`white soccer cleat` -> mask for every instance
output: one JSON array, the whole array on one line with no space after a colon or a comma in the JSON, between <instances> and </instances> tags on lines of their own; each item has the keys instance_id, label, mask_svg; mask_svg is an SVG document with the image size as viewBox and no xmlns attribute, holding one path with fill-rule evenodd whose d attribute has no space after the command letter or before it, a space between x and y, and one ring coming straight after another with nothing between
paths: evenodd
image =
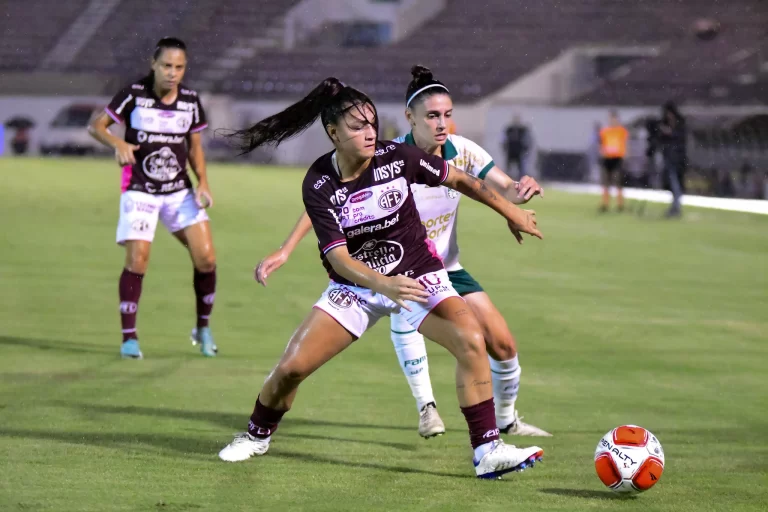
<instances>
[{"instance_id":1,"label":"white soccer cleat","mask_svg":"<svg viewBox=\"0 0 768 512\"><path fill-rule=\"evenodd\" d=\"M218 455L223 461L232 462L237 462L246 460L255 455L261 455L267 452L270 443L269 439L260 439L253 436L247 432L236 434L233 441L221 450Z\"/></svg>"},{"instance_id":2,"label":"white soccer cleat","mask_svg":"<svg viewBox=\"0 0 768 512\"><path fill-rule=\"evenodd\" d=\"M521 471L529 467L533 467L536 462L542 460L544 450L536 446L525 448L518 448L513 445L507 445L501 439L493 441L493 448L482 457L480 461L473 461L475 468L477 477L485 479L499 479L504 474L513 471Z\"/></svg>"},{"instance_id":3,"label":"white soccer cleat","mask_svg":"<svg viewBox=\"0 0 768 512\"><path fill-rule=\"evenodd\" d=\"M445 434L445 426L437 411L435 403L430 402L421 409L418 431L420 436L425 438L429 438Z\"/></svg>"},{"instance_id":4,"label":"white soccer cleat","mask_svg":"<svg viewBox=\"0 0 768 512\"><path fill-rule=\"evenodd\" d=\"M533 425L523 422L521 417L517 414L519 413L515 409L513 422L503 427L499 426L500 432L505 434L523 436L551 437L553 435Z\"/></svg>"}]
</instances>

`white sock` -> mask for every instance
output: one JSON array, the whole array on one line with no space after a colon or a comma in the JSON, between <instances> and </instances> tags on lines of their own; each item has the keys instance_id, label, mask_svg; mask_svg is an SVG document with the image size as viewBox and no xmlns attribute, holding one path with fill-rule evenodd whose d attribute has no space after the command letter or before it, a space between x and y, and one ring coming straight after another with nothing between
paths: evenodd
<instances>
[{"instance_id":1,"label":"white sock","mask_svg":"<svg viewBox=\"0 0 768 512\"><path fill-rule=\"evenodd\" d=\"M521 371L517 354L514 358L506 361L496 361L489 357L492 376L492 381L496 415L497 427L503 429L513 422L515 418L515 404L518 394Z\"/></svg>"},{"instance_id":2,"label":"white sock","mask_svg":"<svg viewBox=\"0 0 768 512\"><path fill-rule=\"evenodd\" d=\"M493 446L493 442L489 442L481 445L475 448L474 449L474 461L479 462L482 458L482 457L492 450Z\"/></svg>"},{"instance_id":3,"label":"white sock","mask_svg":"<svg viewBox=\"0 0 768 512\"><path fill-rule=\"evenodd\" d=\"M391 336L401 368L404 373L416 402L418 412L427 404L435 401L430 380L427 355L423 336L414 329L408 332L393 330Z\"/></svg>"}]
</instances>

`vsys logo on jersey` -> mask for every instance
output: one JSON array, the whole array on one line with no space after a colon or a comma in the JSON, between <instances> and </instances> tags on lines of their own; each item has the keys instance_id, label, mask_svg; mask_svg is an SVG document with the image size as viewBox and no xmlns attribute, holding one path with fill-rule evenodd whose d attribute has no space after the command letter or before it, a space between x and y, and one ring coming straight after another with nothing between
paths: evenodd
<instances>
[{"instance_id":1,"label":"vsys logo on jersey","mask_svg":"<svg viewBox=\"0 0 768 512\"><path fill-rule=\"evenodd\" d=\"M373 193L369 190L364 190L366 191L359 192L355 194L350 197L350 202L353 203L358 203L364 201L369 198L372 197Z\"/></svg>"},{"instance_id":2,"label":"vsys logo on jersey","mask_svg":"<svg viewBox=\"0 0 768 512\"><path fill-rule=\"evenodd\" d=\"M155 104L155 100L151 98L147 98L137 97L136 100L136 105L142 107L150 108L154 106Z\"/></svg>"},{"instance_id":3,"label":"vsys logo on jersey","mask_svg":"<svg viewBox=\"0 0 768 512\"><path fill-rule=\"evenodd\" d=\"M176 105L179 110L186 111L194 111L196 107L196 104L194 103L182 101L178 100L180 101L177 101Z\"/></svg>"},{"instance_id":4,"label":"vsys logo on jersey","mask_svg":"<svg viewBox=\"0 0 768 512\"><path fill-rule=\"evenodd\" d=\"M369 240L358 250L350 255L354 258L362 262L372 269L382 274L389 274L399 265L403 258L404 252L402 245L396 242L388 240Z\"/></svg>"},{"instance_id":5,"label":"vsys logo on jersey","mask_svg":"<svg viewBox=\"0 0 768 512\"><path fill-rule=\"evenodd\" d=\"M404 160L398 160L385 165L380 167L374 168L374 180L377 181L393 178L401 173L404 166Z\"/></svg>"},{"instance_id":6,"label":"vsys logo on jersey","mask_svg":"<svg viewBox=\"0 0 768 512\"><path fill-rule=\"evenodd\" d=\"M331 203L336 206L340 206L344 204L347 199L347 195L346 195L348 191L347 187L343 187L343 188L335 191L334 195L330 197Z\"/></svg>"},{"instance_id":7,"label":"vsys logo on jersey","mask_svg":"<svg viewBox=\"0 0 768 512\"><path fill-rule=\"evenodd\" d=\"M175 153L170 148L166 146L150 154L143 160L142 165L145 174L149 177L157 181L172 181L182 170Z\"/></svg>"},{"instance_id":8,"label":"vsys logo on jersey","mask_svg":"<svg viewBox=\"0 0 768 512\"><path fill-rule=\"evenodd\" d=\"M126 213L130 213L134 208L134 202L128 197L127 196L123 204L123 211Z\"/></svg>"},{"instance_id":9,"label":"vsys logo on jersey","mask_svg":"<svg viewBox=\"0 0 768 512\"><path fill-rule=\"evenodd\" d=\"M404 197L402 193L396 189L390 189L383 192L378 199L378 204L381 209L388 211L392 211L396 209L401 203Z\"/></svg>"},{"instance_id":10,"label":"vsys logo on jersey","mask_svg":"<svg viewBox=\"0 0 768 512\"><path fill-rule=\"evenodd\" d=\"M433 167L426 161L422 159L420 161L420 165L435 175L439 177L443 174L442 173Z\"/></svg>"}]
</instances>

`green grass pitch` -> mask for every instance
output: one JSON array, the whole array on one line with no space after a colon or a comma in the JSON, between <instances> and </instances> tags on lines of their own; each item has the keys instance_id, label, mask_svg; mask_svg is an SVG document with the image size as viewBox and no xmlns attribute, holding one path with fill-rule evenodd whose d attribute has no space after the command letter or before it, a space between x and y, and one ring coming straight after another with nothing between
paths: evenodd
<instances>
[{"instance_id":1,"label":"green grass pitch","mask_svg":"<svg viewBox=\"0 0 768 512\"><path fill-rule=\"evenodd\" d=\"M145 361L120 361L117 283L124 255L114 243L119 194L119 172L113 161L6 159L0 161L0 511L269 510L571 511L592 510L756 511L768 508L768 217L690 209L681 221L663 222L661 206L650 207L645 217L596 213L596 198L547 191L546 199L533 201L545 239L516 246L502 218L465 198L459 226L463 264L483 284L507 318L518 340L523 370L519 408L526 420L554 433L550 439L509 438L515 444L539 443L545 450L544 464L494 483L474 479L466 429L455 399L452 358L436 344L429 343L431 376L448 435L427 442L416 435L417 413L393 351L386 320L304 383L267 456L238 464L221 463L215 455L245 425L260 386L294 330L327 283L313 241L307 240L264 290L251 279L254 265L281 242L301 211L301 171L212 164L209 172L216 203L210 212L218 258L219 284L212 325L221 356L203 359L187 339L195 318L191 265L183 248L159 227L139 309L139 330ZM617 499L595 476L592 459L597 441L610 429L628 422L652 429L665 447L667 467L657 487L633 499Z\"/></svg>"}]
</instances>

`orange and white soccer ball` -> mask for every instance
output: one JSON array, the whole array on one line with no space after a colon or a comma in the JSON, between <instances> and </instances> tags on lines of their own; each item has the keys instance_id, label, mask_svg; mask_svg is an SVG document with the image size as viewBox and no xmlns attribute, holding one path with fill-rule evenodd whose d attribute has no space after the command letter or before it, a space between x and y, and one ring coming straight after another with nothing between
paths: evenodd
<instances>
[{"instance_id":1,"label":"orange and white soccer ball","mask_svg":"<svg viewBox=\"0 0 768 512\"><path fill-rule=\"evenodd\" d=\"M594 459L598 476L603 483L613 491L621 493L636 493L646 491L655 485L663 474L665 460L663 448L657 438L649 431L641 427L633 425L624 425L616 428L607 433L600 441L597 446Z\"/></svg>"}]
</instances>

